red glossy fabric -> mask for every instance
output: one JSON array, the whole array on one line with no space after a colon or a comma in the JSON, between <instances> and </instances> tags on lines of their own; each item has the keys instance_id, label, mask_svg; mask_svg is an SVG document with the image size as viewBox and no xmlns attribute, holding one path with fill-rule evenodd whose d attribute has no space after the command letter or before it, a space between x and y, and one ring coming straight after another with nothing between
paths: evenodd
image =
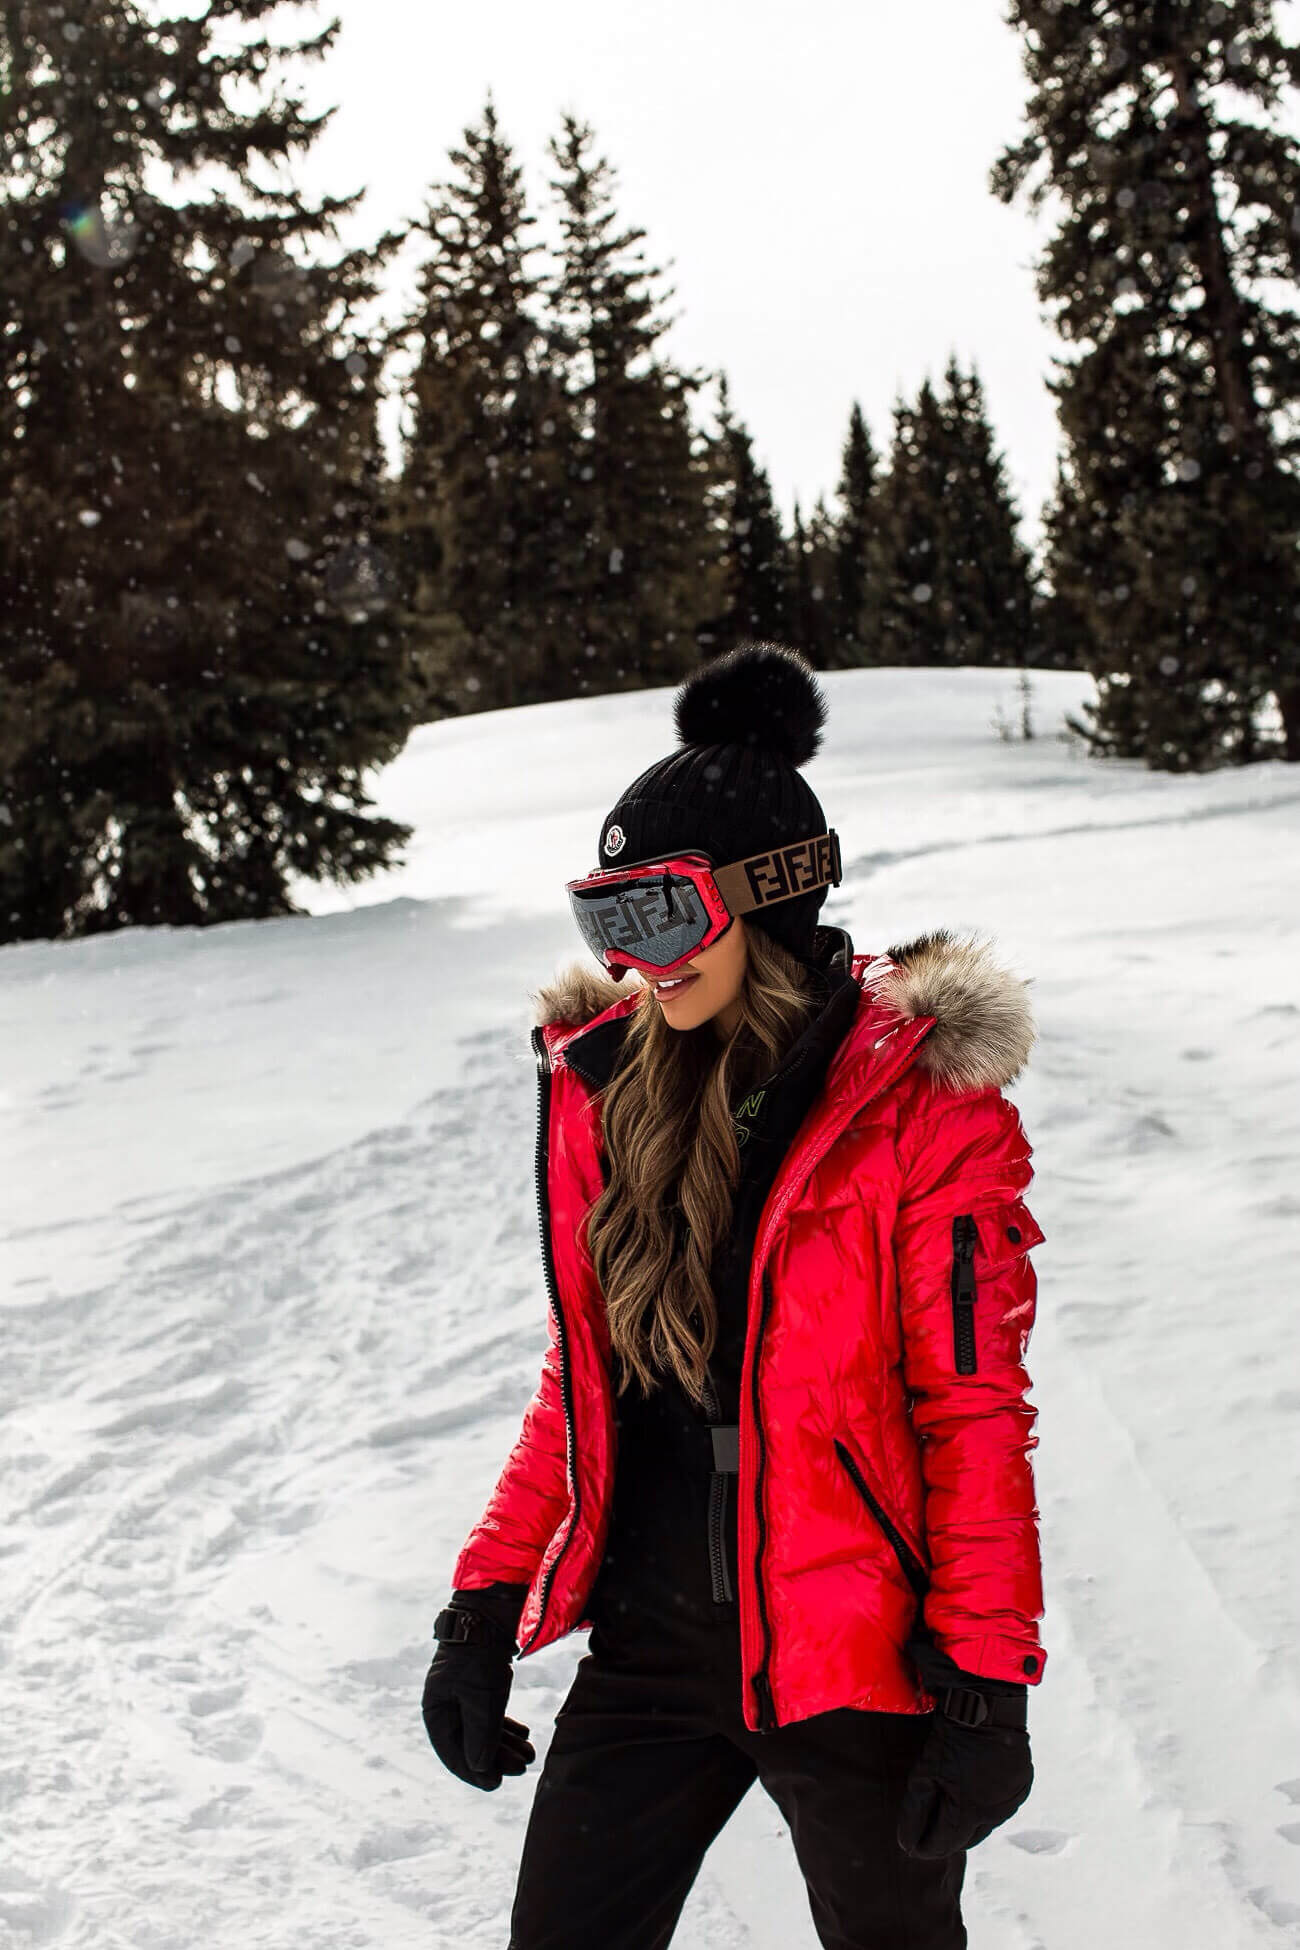
<instances>
[{"instance_id":1,"label":"red glossy fabric","mask_svg":"<svg viewBox=\"0 0 1300 1950\"><path fill-rule=\"evenodd\" d=\"M865 1487L930 1578L923 1614L937 1644L968 1672L1036 1685L1046 1662L1036 1627L1043 1610L1035 1492L1029 1453L1037 1444L1024 1357L1035 1314L1036 1278L1028 1253L1044 1236L1025 1202L1032 1156L1017 1110L996 1087L960 1091L934 1082L915 1059L936 1018L902 1016L864 985L857 1016L774 1184L759 1226L753 1259L739 1439L738 1565L745 1724L760 1725L754 1674L765 1670L778 1725L841 1706L920 1713L935 1705L901 1650L918 1605L898 1553L861 1490ZM582 1219L601 1187L599 1103L564 1059L565 1044L587 1027L549 1024L541 1031L550 1063L547 1181L552 1259L567 1339L572 1438L565 1412L555 1314L540 1382L484 1513L456 1559L452 1585L467 1590L501 1579L530 1584L518 1631L526 1654L587 1623L582 1607L603 1555L614 1469L614 1421L603 1301L582 1235ZM975 1372L958 1373L952 1284L954 1216L975 1219ZM766 1275L771 1289L755 1377L755 1348ZM634 992L592 1020L612 1018L637 1005ZM861 984L873 958L855 956L852 971Z\"/></svg>"}]
</instances>

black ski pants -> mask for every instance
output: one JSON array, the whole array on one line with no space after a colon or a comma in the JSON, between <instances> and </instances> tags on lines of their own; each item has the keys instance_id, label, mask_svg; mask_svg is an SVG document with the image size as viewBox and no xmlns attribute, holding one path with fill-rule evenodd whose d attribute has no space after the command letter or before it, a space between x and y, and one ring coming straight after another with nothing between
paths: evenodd
<instances>
[{"instance_id":1,"label":"black ski pants","mask_svg":"<svg viewBox=\"0 0 1300 1950\"><path fill-rule=\"evenodd\" d=\"M757 1778L784 1814L808 1891L815 1930L825 1950L964 1950L968 1940L959 1910L966 1854L926 1862L909 1857L897 1843L896 1823L907 1774L927 1734L931 1716L838 1709L758 1735L743 1725L738 1623L733 1605L706 1623L654 1617L629 1601L627 1611L597 1623L564 1703L537 1783L520 1865L508 1950L660 1950L669 1943L705 1852Z\"/></svg>"}]
</instances>

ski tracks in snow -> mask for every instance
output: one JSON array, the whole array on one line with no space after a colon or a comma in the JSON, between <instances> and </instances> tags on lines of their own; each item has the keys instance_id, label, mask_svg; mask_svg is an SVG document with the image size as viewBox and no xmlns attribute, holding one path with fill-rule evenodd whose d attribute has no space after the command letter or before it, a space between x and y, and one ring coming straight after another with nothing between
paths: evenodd
<instances>
[{"instance_id":1,"label":"ski tracks in snow","mask_svg":"<svg viewBox=\"0 0 1300 1950\"><path fill-rule=\"evenodd\" d=\"M0 1878L0 1941L191 1950L194 1940L331 1947L498 1943L522 1821L520 1783L483 1797L445 1774L426 1745L418 1711L430 1629L458 1545L534 1385L545 1335L532 1173L534 1066L524 1038L468 1039L464 1084L421 1103L405 1122L302 1167L191 1201L134 1246L126 1277L47 1307L4 1310L6 1358L0 1441L6 1508L0 1600L0 1811L7 1842Z\"/></svg>"}]
</instances>

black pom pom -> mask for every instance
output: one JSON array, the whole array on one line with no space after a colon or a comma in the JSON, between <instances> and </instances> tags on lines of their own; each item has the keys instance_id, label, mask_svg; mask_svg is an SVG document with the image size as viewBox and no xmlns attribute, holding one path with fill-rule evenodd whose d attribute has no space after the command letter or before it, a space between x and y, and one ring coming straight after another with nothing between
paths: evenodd
<instances>
[{"instance_id":1,"label":"black pom pom","mask_svg":"<svg viewBox=\"0 0 1300 1950\"><path fill-rule=\"evenodd\" d=\"M674 700L674 721L681 745L749 744L778 752L795 766L802 766L818 751L828 703L807 660L797 651L774 643L744 642L700 668L679 687Z\"/></svg>"}]
</instances>

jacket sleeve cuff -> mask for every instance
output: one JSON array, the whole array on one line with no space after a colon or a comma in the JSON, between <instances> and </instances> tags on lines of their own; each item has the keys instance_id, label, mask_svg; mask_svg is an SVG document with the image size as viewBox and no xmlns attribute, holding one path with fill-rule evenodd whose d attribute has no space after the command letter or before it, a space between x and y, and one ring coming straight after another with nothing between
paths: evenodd
<instances>
[{"instance_id":1,"label":"jacket sleeve cuff","mask_svg":"<svg viewBox=\"0 0 1300 1950\"><path fill-rule=\"evenodd\" d=\"M1041 1648L1027 1647L1020 1641L992 1636L958 1639L936 1634L933 1642L964 1674L966 1683L977 1685L983 1682L1001 1683L1017 1689L1038 1684L1041 1680L1046 1662L1046 1655Z\"/></svg>"},{"instance_id":2,"label":"jacket sleeve cuff","mask_svg":"<svg viewBox=\"0 0 1300 1950\"><path fill-rule=\"evenodd\" d=\"M483 1588L454 1588L450 1602L453 1609L474 1611L489 1618L514 1638L529 1588L529 1584L497 1581Z\"/></svg>"}]
</instances>

